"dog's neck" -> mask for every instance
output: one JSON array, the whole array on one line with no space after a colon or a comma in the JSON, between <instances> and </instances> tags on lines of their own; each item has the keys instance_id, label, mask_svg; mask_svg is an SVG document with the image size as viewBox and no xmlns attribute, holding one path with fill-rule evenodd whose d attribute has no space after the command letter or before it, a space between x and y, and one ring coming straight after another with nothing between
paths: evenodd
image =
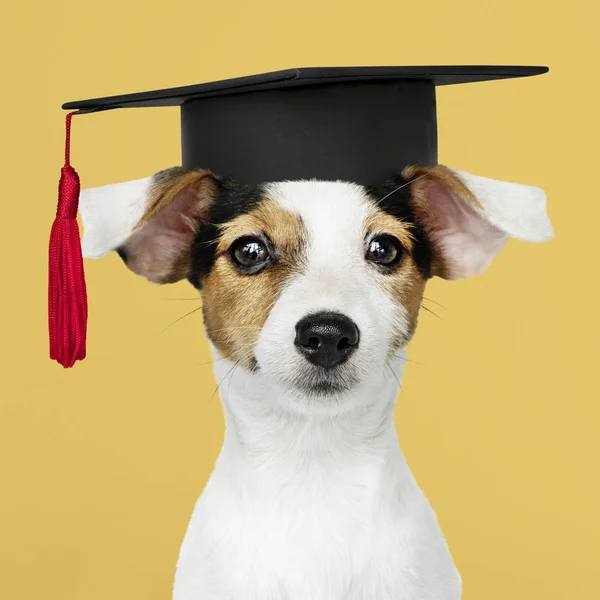
<instances>
[{"instance_id":1,"label":"dog's neck","mask_svg":"<svg viewBox=\"0 0 600 600\"><path fill-rule=\"evenodd\" d=\"M360 473L364 468L372 473L374 464L377 472L393 463L395 471L404 463L398 444L394 423L394 410L406 355L401 352L381 374L345 396L336 399L337 410L324 410L318 398L302 398L269 383L260 374L234 368L228 361L216 360L215 369L226 418L225 439L216 470L229 474L230 481L243 479L258 478L264 486L286 485L291 478L300 478L310 473L310 478L330 477L332 473Z\"/></svg>"}]
</instances>

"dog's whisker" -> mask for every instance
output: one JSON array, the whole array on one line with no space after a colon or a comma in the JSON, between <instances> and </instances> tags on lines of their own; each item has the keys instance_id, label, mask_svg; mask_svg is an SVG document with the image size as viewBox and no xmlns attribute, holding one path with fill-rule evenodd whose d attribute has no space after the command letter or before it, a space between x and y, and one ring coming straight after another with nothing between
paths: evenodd
<instances>
[{"instance_id":1,"label":"dog's whisker","mask_svg":"<svg viewBox=\"0 0 600 600\"><path fill-rule=\"evenodd\" d=\"M249 325L247 326L235 326L227 327L211 331L211 333L215 333L223 331L231 331L233 332L238 330L247 329L259 330L260 326ZM163 333L169 329L181 320L202 309L202 305L185 314L177 319L172 323L164 330L161 332Z\"/></svg>"},{"instance_id":2,"label":"dog's whisker","mask_svg":"<svg viewBox=\"0 0 600 600\"><path fill-rule=\"evenodd\" d=\"M173 326L180 321L198 311L202 309L202 305L185 314L177 319L160 333L164 333Z\"/></svg>"},{"instance_id":3,"label":"dog's whisker","mask_svg":"<svg viewBox=\"0 0 600 600\"><path fill-rule=\"evenodd\" d=\"M427 297L423 296L423 300L433 303L445 310L448 310L443 305L436 301Z\"/></svg>"},{"instance_id":4,"label":"dog's whisker","mask_svg":"<svg viewBox=\"0 0 600 600\"><path fill-rule=\"evenodd\" d=\"M219 390L220 386L224 383L228 376L233 373L234 370L243 359L244 358L237 360L232 367L222 379L218 382L214 392L208 402L212 401L212 400Z\"/></svg>"},{"instance_id":5,"label":"dog's whisker","mask_svg":"<svg viewBox=\"0 0 600 600\"><path fill-rule=\"evenodd\" d=\"M211 334L216 333L223 331L233 331L251 329L256 330L260 330L261 328L260 326L256 325L242 325L240 326L230 326L218 329L211 329L210 332Z\"/></svg>"},{"instance_id":6,"label":"dog's whisker","mask_svg":"<svg viewBox=\"0 0 600 600\"><path fill-rule=\"evenodd\" d=\"M205 365L213 364L220 361L227 360L228 360L228 357L220 357L222 358L215 359L196 365L197 366L207 366Z\"/></svg>"},{"instance_id":7,"label":"dog's whisker","mask_svg":"<svg viewBox=\"0 0 600 600\"><path fill-rule=\"evenodd\" d=\"M232 380L233 382L233 377L235 373L236 368L237 368L241 361L241 360L234 364L234 367L229 378L229 383L226 394L225 394L228 398L229 394L229 390L231 386Z\"/></svg>"},{"instance_id":8,"label":"dog's whisker","mask_svg":"<svg viewBox=\"0 0 600 600\"><path fill-rule=\"evenodd\" d=\"M210 239L202 242L198 245L206 246L209 246L215 244L217 244L220 238L218 237L216 238Z\"/></svg>"},{"instance_id":9,"label":"dog's whisker","mask_svg":"<svg viewBox=\"0 0 600 600\"><path fill-rule=\"evenodd\" d=\"M421 303L421 308L426 311L430 313L439 319L445 322L445 320L432 310L422 304Z\"/></svg>"},{"instance_id":10,"label":"dog's whisker","mask_svg":"<svg viewBox=\"0 0 600 600\"><path fill-rule=\"evenodd\" d=\"M425 175L421 175L399 186L384 196L379 200L380 204L382 202L395 193L400 190L414 182L424 177L425 177Z\"/></svg>"},{"instance_id":11,"label":"dog's whisker","mask_svg":"<svg viewBox=\"0 0 600 600\"><path fill-rule=\"evenodd\" d=\"M390 361L394 360L398 360L401 359L404 363L408 363L420 365L423 364L408 358L409 357L403 356L394 356L388 360L390 360ZM389 363L390 362L386 363L389 364Z\"/></svg>"},{"instance_id":12,"label":"dog's whisker","mask_svg":"<svg viewBox=\"0 0 600 600\"><path fill-rule=\"evenodd\" d=\"M211 360L203 363L198 364L199 367L208 365L213 364L217 362L231 360L231 358L229 357L219 357L221 358ZM250 357L253 353L249 353L248 356L243 357L239 360L245 360Z\"/></svg>"},{"instance_id":13,"label":"dog's whisker","mask_svg":"<svg viewBox=\"0 0 600 600\"><path fill-rule=\"evenodd\" d=\"M401 379L400 379L392 368L390 364L388 362L388 367L392 373L398 384L398 388L400 394L401 393L403 392L402 382Z\"/></svg>"},{"instance_id":14,"label":"dog's whisker","mask_svg":"<svg viewBox=\"0 0 600 600\"><path fill-rule=\"evenodd\" d=\"M254 356L254 348L249 348L238 360L239 364L243 361L247 361ZM218 362L223 361L231 361L232 359L231 357L223 356L222 357L215 359L196 365L197 366L204 366Z\"/></svg>"},{"instance_id":15,"label":"dog's whisker","mask_svg":"<svg viewBox=\"0 0 600 600\"><path fill-rule=\"evenodd\" d=\"M396 380L399 386L401 385L400 379L398 377L394 371L389 363L387 363L387 366Z\"/></svg>"}]
</instances>

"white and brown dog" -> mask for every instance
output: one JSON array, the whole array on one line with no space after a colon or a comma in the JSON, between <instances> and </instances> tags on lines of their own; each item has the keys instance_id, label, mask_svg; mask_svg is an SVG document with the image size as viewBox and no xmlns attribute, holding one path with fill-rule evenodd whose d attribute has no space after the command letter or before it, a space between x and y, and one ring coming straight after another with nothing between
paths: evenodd
<instances>
[{"instance_id":1,"label":"white and brown dog","mask_svg":"<svg viewBox=\"0 0 600 600\"><path fill-rule=\"evenodd\" d=\"M202 170L169 169L150 178L84 191L81 200L84 256L96 258L116 249L130 270L160 284L188 279L201 293L206 332L212 345L227 425L224 444L214 470L196 506L181 549L174 589L174 600L459 600L462 584L433 510L417 485L399 447L393 417L407 346L414 332L426 282L434 276L452 279L478 274L487 268L509 237L540 243L553 235L542 190L496 181L437 166L430 168L410 167L381 187L368 188L345 182L297 181L241 186Z\"/></svg>"}]
</instances>

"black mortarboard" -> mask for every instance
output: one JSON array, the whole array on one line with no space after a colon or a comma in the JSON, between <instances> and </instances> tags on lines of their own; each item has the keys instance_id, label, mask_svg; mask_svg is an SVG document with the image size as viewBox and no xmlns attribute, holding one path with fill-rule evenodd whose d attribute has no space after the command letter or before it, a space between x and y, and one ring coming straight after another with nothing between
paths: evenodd
<instances>
[{"instance_id":1,"label":"black mortarboard","mask_svg":"<svg viewBox=\"0 0 600 600\"><path fill-rule=\"evenodd\" d=\"M83 111L96 111L116 108L181 106L182 164L188 168L206 168L244 183L313 178L335 180L340 179L363 184L379 183L408 164L435 165L437 157L436 86L530 76L548 72L545 67L485 66L435 66L431 67L350 67L293 69L183 87L66 103L62 108Z\"/></svg>"},{"instance_id":2,"label":"black mortarboard","mask_svg":"<svg viewBox=\"0 0 600 600\"><path fill-rule=\"evenodd\" d=\"M305 179L344 180L367 185L380 183L408 165L434 166L437 161L436 86L531 76L548 72L547 67L483 66L436 66L432 67L350 67L293 69L190 86L66 103L62 108L81 113L119 108L181 106L182 165L190 169L203 168L244 183ZM87 320L87 303L79 234L76 220L80 180L69 162L69 137L71 118L70 112L67 116L66 158L59 187L59 203L51 234L49 254L49 310L50 356L67 368L85 357L85 336Z\"/></svg>"}]
</instances>

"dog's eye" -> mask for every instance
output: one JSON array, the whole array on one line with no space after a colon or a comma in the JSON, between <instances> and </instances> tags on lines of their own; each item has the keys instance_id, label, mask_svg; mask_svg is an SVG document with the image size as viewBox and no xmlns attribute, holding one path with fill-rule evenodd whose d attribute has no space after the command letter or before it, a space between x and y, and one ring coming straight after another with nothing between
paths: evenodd
<instances>
[{"instance_id":1,"label":"dog's eye","mask_svg":"<svg viewBox=\"0 0 600 600\"><path fill-rule=\"evenodd\" d=\"M250 237L245 237L236 241L230 248L230 255L234 263L244 272L251 274L256 272L269 263L271 258L267 246L265 242L258 238Z\"/></svg>"},{"instance_id":2,"label":"dog's eye","mask_svg":"<svg viewBox=\"0 0 600 600\"><path fill-rule=\"evenodd\" d=\"M377 264L389 267L397 263L401 257L402 249L400 242L394 237L390 235L381 235L371 239L368 245L366 255L366 259Z\"/></svg>"}]
</instances>

